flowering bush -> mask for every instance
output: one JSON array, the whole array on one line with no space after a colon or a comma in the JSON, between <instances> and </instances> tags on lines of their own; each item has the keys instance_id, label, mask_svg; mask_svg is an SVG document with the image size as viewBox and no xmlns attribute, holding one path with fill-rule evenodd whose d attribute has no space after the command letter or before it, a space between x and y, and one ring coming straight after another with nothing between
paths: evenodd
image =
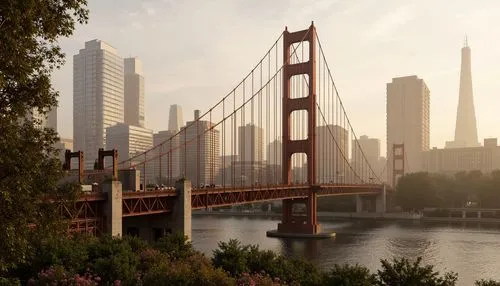
<instances>
[{"instance_id":1,"label":"flowering bush","mask_svg":"<svg viewBox=\"0 0 500 286\"><path fill-rule=\"evenodd\" d=\"M51 266L50 268L42 270L38 273L37 278L33 278L28 281L28 286L45 285L72 286L91 286L98 285L101 281L101 277L94 275L88 271L83 275L75 274L70 274L61 266ZM118 286L120 282L116 281L114 285Z\"/></svg>"}]
</instances>

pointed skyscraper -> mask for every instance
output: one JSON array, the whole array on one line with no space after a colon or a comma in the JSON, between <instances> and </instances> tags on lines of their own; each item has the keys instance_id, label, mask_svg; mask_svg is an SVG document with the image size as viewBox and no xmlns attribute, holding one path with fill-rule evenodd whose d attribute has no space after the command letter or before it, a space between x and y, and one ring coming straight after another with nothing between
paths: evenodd
<instances>
[{"instance_id":1,"label":"pointed skyscraper","mask_svg":"<svg viewBox=\"0 0 500 286\"><path fill-rule=\"evenodd\" d=\"M461 71L460 76L459 99L456 123L454 147L475 147L479 146L477 132L475 111L473 99L473 92L471 70L471 50L467 42L467 38L466 36L464 46L461 51Z\"/></svg>"},{"instance_id":2,"label":"pointed skyscraper","mask_svg":"<svg viewBox=\"0 0 500 286\"><path fill-rule=\"evenodd\" d=\"M181 106L175 104L170 106L169 115L168 130L171 131L179 131L183 125L183 114Z\"/></svg>"}]
</instances>

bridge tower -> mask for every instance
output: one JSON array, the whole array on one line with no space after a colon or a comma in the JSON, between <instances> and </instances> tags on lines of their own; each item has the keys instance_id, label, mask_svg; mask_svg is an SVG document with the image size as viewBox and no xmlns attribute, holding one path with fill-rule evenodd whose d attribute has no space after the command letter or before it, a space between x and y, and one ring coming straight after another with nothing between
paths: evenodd
<instances>
[{"instance_id":1,"label":"bridge tower","mask_svg":"<svg viewBox=\"0 0 500 286\"><path fill-rule=\"evenodd\" d=\"M283 140L282 157L283 162L282 177L285 185L291 185L292 181L292 155L296 153L305 153L307 157L307 181L310 186L308 197L304 199L287 199L283 200L282 212L282 222L278 224L278 233L309 234L316 234L320 231L320 227L317 221L317 215L316 211L317 201L317 196L314 188L316 176L315 163L316 98L316 32L313 22L309 29L295 32L288 32L286 27L283 36L283 95L282 102L283 110L282 131ZM293 111L306 110L308 123L307 138L300 140L291 140L291 134L292 126L291 115ZM308 76L308 92L307 96L298 98L291 98L291 78L297 75ZM292 45L300 42L308 42L309 46L309 61L291 64L290 61ZM293 208L293 204L305 204L306 216L298 216L294 215Z\"/></svg>"}]
</instances>

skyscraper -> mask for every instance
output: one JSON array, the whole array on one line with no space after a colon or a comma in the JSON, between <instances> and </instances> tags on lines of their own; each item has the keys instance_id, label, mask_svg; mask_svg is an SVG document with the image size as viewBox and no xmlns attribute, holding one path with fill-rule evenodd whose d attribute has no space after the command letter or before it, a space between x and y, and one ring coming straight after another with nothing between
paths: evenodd
<instances>
[{"instance_id":1,"label":"skyscraper","mask_svg":"<svg viewBox=\"0 0 500 286\"><path fill-rule=\"evenodd\" d=\"M316 138L315 142L316 154L315 160L316 170L316 183L346 182L348 176L347 172L349 168L347 163L349 146L349 131L341 126L340 125L329 125L316 126Z\"/></svg>"},{"instance_id":2,"label":"skyscraper","mask_svg":"<svg viewBox=\"0 0 500 286\"><path fill-rule=\"evenodd\" d=\"M183 125L183 114L181 106L175 104L170 106L169 113L168 131L179 131Z\"/></svg>"},{"instance_id":3,"label":"skyscraper","mask_svg":"<svg viewBox=\"0 0 500 286\"><path fill-rule=\"evenodd\" d=\"M386 108L387 116L387 158L389 163L387 167L388 182L392 182L393 174L392 157L393 144L404 144L405 172L417 172L422 170L422 151L429 151L430 133L429 119L430 113L430 92L424 81L414 75L405 77L393 78L391 83L387 84L387 104Z\"/></svg>"},{"instance_id":4,"label":"skyscraper","mask_svg":"<svg viewBox=\"0 0 500 286\"><path fill-rule=\"evenodd\" d=\"M264 158L263 153L264 149L264 145L263 136L264 132L262 128L252 124L246 124L248 125L238 127L239 156L239 160L243 162L262 162Z\"/></svg>"},{"instance_id":5,"label":"skyscraper","mask_svg":"<svg viewBox=\"0 0 500 286\"><path fill-rule=\"evenodd\" d=\"M74 150L80 150L84 152L85 160L85 165L88 169L92 167L97 156L98 148L105 148L106 136L106 128L124 122L124 74L123 59L117 55L117 50L105 42L98 40L93 40L85 43L85 48L80 50L78 54L74 55L73 68L73 128Z\"/></svg>"},{"instance_id":6,"label":"skyscraper","mask_svg":"<svg viewBox=\"0 0 500 286\"><path fill-rule=\"evenodd\" d=\"M192 182L193 186L215 184L217 175L220 168L220 131L212 127L215 125L211 121L199 120L199 110L195 110L194 121L187 122L185 127L182 127L180 131L180 173Z\"/></svg>"},{"instance_id":7,"label":"skyscraper","mask_svg":"<svg viewBox=\"0 0 500 286\"><path fill-rule=\"evenodd\" d=\"M46 123L48 128L51 128L57 131L57 106L55 106L48 112L47 117L47 123Z\"/></svg>"},{"instance_id":8,"label":"skyscraper","mask_svg":"<svg viewBox=\"0 0 500 286\"><path fill-rule=\"evenodd\" d=\"M370 172L370 167L376 173L373 175L379 176L382 171L380 161L380 140L376 138L370 138L365 135L361 135L358 140L352 140L351 157L351 162L357 174L361 174L364 172L372 175ZM369 166L366 165L368 162Z\"/></svg>"},{"instance_id":9,"label":"skyscraper","mask_svg":"<svg viewBox=\"0 0 500 286\"><path fill-rule=\"evenodd\" d=\"M138 153L143 152L149 149L153 146L153 134L152 130L137 126L119 123L106 129L106 147L110 149L117 149L118 151L119 161L126 160Z\"/></svg>"},{"instance_id":10,"label":"skyscraper","mask_svg":"<svg viewBox=\"0 0 500 286\"><path fill-rule=\"evenodd\" d=\"M461 148L462 147L475 147L479 146L477 132L476 119L473 98L473 94L471 70L471 51L466 38L465 44L461 51L461 69L460 76L459 99L457 111L455 135L455 140L451 147Z\"/></svg>"},{"instance_id":11,"label":"skyscraper","mask_svg":"<svg viewBox=\"0 0 500 286\"><path fill-rule=\"evenodd\" d=\"M267 158L267 164L270 165L282 165L282 142L279 140L275 140L267 145L267 150L266 154Z\"/></svg>"},{"instance_id":12,"label":"skyscraper","mask_svg":"<svg viewBox=\"0 0 500 286\"><path fill-rule=\"evenodd\" d=\"M144 113L144 79L142 73L142 63L136 58L126 58L124 61L124 120L125 124L136 126L144 127L145 114Z\"/></svg>"}]
</instances>

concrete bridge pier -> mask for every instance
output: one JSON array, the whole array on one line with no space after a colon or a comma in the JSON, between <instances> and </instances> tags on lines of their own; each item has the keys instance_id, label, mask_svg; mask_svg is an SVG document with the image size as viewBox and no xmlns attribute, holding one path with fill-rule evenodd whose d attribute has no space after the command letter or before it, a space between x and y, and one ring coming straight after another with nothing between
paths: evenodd
<instances>
[{"instance_id":1,"label":"concrete bridge pier","mask_svg":"<svg viewBox=\"0 0 500 286\"><path fill-rule=\"evenodd\" d=\"M123 218L122 215L122 185L120 181L112 181L103 185L103 190L107 195L107 200L104 208L105 224L105 231L113 236L121 237L122 233Z\"/></svg>"},{"instance_id":2,"label":"concrete bridge pier","mask_svg":"<svg viewBox=\"0 0 500 286\"><path fill-rule=\"evenodd\" d=\"M183 233L190 241L191 237L191 182L187 180L179 180L175 185L178 195L172 205L172 211L168 213L163 213L139 216L124 217L123 222L123 233L125 234L137 236L148 241L153 242L170 233Z\"/></svg>"},{"instance_id":3,"label":"concrete bridge pier","mask_svg":"<svg viewBox=\"0 0 500 286\"><path fill-rule=\"evenodd\" d=\"M380 194L376 195L375 197L371 196L366 196L356 195L356 211L357 213L369 211L367 212L384 213L386 212L386 192L385 185Z\"/></svg>"}]
</instances>

